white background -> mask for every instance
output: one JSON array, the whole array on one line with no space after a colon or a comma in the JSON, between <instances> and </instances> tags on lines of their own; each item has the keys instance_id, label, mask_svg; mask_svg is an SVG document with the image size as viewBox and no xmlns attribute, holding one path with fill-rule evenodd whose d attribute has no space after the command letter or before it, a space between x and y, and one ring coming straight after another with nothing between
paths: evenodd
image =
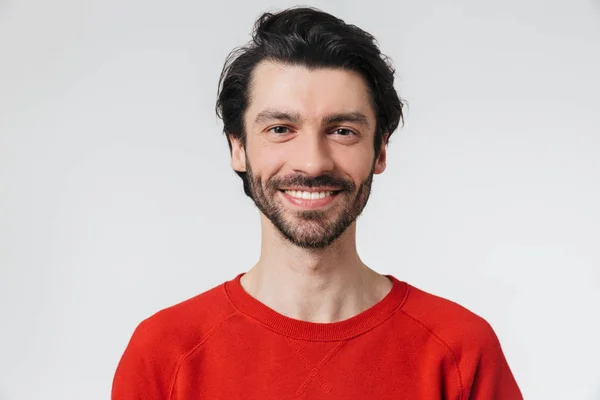
<instances>
[{"instance_id":1,"label":"white background","mask_svg":"<svg viewBox=\"0 0 600 400\"><path fill-rule=\"evenodd\" d=\"M259 254L259 215L243 192L240 179L230 170L227 145L214 111L218 74L229 50L247 41L254 20L261 12L293 5L287 1L219 1L77 0L33 1L0 0L0 400L40 399L107 400L115 367L137 323L156 311L204 291L250 268ZM600 3L580 0L321 1L311 3L373 33L398 69L397 87L410 104L405 127L392 136L387 172L375 179L371 201L359 223L359 251L370 267L457 302L486 318L495 329L526 399L600 399L600 248Z\"/></svg>"}]
</instances>

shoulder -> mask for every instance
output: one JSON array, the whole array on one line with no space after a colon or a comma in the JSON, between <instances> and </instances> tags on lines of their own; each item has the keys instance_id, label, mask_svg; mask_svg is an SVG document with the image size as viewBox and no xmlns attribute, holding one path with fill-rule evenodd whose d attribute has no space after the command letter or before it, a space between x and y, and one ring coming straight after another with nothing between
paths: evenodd
<instances>
[{"instance_id":1,"label":"shoulder","mask_svg":"<svg viewBox=\"0 0 600 400\"><path fill-rule=\"evenodd\" d=\"M142 321L134 331L131 341L147 350L154 345L160 343L160 350L168 350L174 353L185 353L203 340L219 325L235 314L235 310L228 300L224 290L223 285L219 285L191 298L161 310Z\"/></svg>"},{"instance_id":2,"label":"shoulder","mask_svg":"<svg viewBox=\"0 0 600 400\"><path fill-rule=\"evenodd\" d=\"M452 301L426 292L409 285L409 294L402 310L405 315L424 330L445 349L447 355L456 369L461 398L469 398L506 400L522 399L523 397L506 359L500 342L494 330L487 320L464 307Z\"/></svg>"},{"instance_id":3,"label":"shoulder","mask_svg":"<svg viewBox=\"0 0 600 400\"><path fill-rule=\"evenodd\" d=\"M454 357L461 358L465 353L480 353L491 347L496 347L498 340L493 328L486 319L463 306L453 301L427 292L408 284L408 295L402 311L406 316L436 339L452 353Z\"/></svg>"},{"instance_id":4,"label":"shoulder","mask_svg":"<svg viewBox=\"0 0 600 400\"><path fill-rule=\"evenodd\" d=\"M139 323L133 333L117 367L113 381L112 398L119 399L167 398L172 388L172 379L178 367L188 354L201 346L223 324L237 313L227 298L223 283L196 296L159 311Z\"/></svg>"}]
</instances>

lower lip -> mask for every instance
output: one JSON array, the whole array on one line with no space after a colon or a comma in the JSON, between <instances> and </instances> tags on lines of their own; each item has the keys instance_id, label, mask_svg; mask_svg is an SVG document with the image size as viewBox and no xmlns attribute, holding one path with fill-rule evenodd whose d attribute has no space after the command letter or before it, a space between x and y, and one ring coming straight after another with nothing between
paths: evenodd
<instances>
[{"instance_id":1,"label":"lower lip","mask_svg":"<svg viewBox=\"0 0 600 400\"><path fill-rule=\"evenodd\" d=\"M287 192L280 191L284 198L286 198L289 202L298 207L309 210L322 208L332 203L339 193L339 191L323 198L315 199L302 199L294 197L286 193Z\"/></svg>"}]
</instances>

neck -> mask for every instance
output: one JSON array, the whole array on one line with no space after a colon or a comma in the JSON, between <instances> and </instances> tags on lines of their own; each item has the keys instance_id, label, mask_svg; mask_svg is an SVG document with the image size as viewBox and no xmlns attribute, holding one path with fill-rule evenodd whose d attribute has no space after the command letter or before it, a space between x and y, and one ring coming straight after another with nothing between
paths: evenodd
<instances>
[{"instance_id":1,"label":"neck","mask_svg":"<svg viewBox=\"0 0 600 400\"><path fill-rule=\"evenodd\" d=\"M339 321L349 318L367 309L382 299L391 290L391 281L367 267L359 257L356 247L356 223L352 224L334 243L323 249L307 249L296 246L286 240L266 218L262 215L262 236L261 255L255 266L242 277L241 284L249 294L276 311L288 317L306 321L325 323Z\"/></svg>"}]
</instances>

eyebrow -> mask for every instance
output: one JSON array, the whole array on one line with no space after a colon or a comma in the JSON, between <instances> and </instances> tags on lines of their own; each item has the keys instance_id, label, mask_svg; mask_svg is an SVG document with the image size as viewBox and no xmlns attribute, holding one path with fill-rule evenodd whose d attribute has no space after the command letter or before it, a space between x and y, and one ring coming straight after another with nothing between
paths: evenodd
<instances>
[{"instance_id":1,"label":"eyebrow","mask_svg":"<svg viewBox=\"0 0 600 400\"><path fill-rule=\"evenodd\" d=\"M369 123L368 118L363 114L359 112L350 112L348 113L336 113L327 115L323 120L327 125L345 122L351 122L360 124L368 127Z\"/></svg>"},{"instance_id":2,"label":"eyebrow","mask_svg":"<svg viewBox=\"0 0 600 400\"><path fill-rule=\"evenodd\" d=\"M268 121L279 120L279 121L284 120L297 124L300 122L301 118L299 113L293 113L271 109L267 109L260 112L255 119L255 123L258 124L263 123ZM368 127L370 125L367 117L363 114L359 112L350 112L346 113L335 113L329 114L324 117L322 122L328 125L345 122L351 122L360 124Z\"/></svg>"},{"instance_id":3,"label":"eyebrow","mask_svg":"<svg viewBox=\"0 0 600 400\"><path fill-rule=\"evenodd\" d=\"M299 113L290 113L282 111L271 109L267 109L260 112L255 119L255 123L258 124L264 122L275 120L284 120L289 121L293 123L298 123L301 119Z\"/></svg>"}]
</instances>

